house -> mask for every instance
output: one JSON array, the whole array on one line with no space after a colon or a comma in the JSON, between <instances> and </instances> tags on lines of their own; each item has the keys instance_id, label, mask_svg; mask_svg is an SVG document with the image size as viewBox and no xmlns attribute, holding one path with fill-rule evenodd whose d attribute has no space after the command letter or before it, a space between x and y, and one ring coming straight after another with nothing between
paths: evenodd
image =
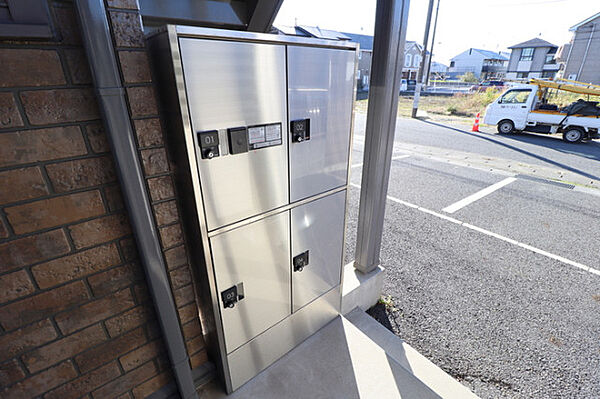
<instances>
[{"instance_id":1,"label":"house","mask_svg":"<svg viewBox=\"0 0 600 399\"><path fill-rule=\"evenodd\" d=\"M563 46L562 46L557 55L557 59L562 65L561 76L568 79L581 81L596 84L600 84L600 12L571 27L570 30L573 34L571 41Z\"/></svg>"},{"instance_id":2,"label":"house","mask_svg":"<svg viewBox=\"0 0 600 399\"><path fill-rule=\"evenodd\" d=\"M341 32L303 25L292 26L277 26L276 29L282 34L310 37L333 40L350 40L359 44L360 48L359 55L359 61L357 75L357 91L364 92L369 90L371 65L373 46L373 36L345 32ZM406 41L405 46L405 61L402 76L403 79L416 79L421 62L422 46L414 41Z\"/></svg>"},{"instance_id":3,"label":"house","mask_svg":"<svg viewBox=\"0 0 600 399\"><path fill-rule=\"evenodd\" d=\"M468 72L472 72L475 76L481 80L498 79L502 79L505 77L508 60L507 55L501 52L495 52L481 49L471 48L463 52L452 58L448 70L448 75L453 78L463 75Z\"/></svg>"},{"instance_id":4,"label":"house","mask_svg":"<svg viewBox=\"0 0 600 399\"><path fill-rule=\"evenodd\" d=\"M370 73L372 60L373 44L373 36L343 32L344 35L350 37L350 40L359 44L359 57L357 75L357 91L368 91L370 83Z\"/></svg>"},{"instance_id":5,"label":"house","mask_svg":"<svg viewBox=\"0 0 600 399\"><path fill-rule=\"evenodd\" d=\"M430 68L429 75L430 73L430 79L442 79L446 77L448 70L448 66L445 65L441 63L434 61L432 61Z\"/></svg>"},{"instance_id":6,"label":"house","mask_svg":"<svg viewBox=\"0 0 600 399\"><path fill-rule=\"evenodd\" d=\"M559 64L556 63L555 57L558 46L539 38L532 39L509 47L511 53L507 68L506 79L523 79L534 78L553 79L559 69Z\"/></svg>"}]
</instances>

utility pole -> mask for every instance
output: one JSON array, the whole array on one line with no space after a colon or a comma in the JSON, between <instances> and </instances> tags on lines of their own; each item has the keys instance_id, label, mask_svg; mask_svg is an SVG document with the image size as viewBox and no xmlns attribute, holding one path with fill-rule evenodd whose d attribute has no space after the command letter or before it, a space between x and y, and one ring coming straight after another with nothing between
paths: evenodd
<instances>
[{"instance_id":1,"label":"utility pole","mask_svg":"<svg viewBox=\"0 0 600 399\"><path fill-rule=\"evenodd\" d=\"M425 65L427 51L427 47L431 22L432 14L433 10L434 0L429 0L429 3L427 19L424 37L422 54L420 67L418 73L417 78L417 82L415 90L412 113L412 118L416 118L420 96L421 89L423 78L423 72Z\"/></svg>"},{"instance_id":2,"label":"utility pole","mask_svg":"<svg viewBox=\"0 0 600 399\"><path fill-rule=\"evenodd\" d=\"M429 85L430 71L432 60L436 34L439 11L440 0L438 0L436 9L436 13L433 31L431 44L430 55L428 62L427 72L425 81L425 85L428 86Z\"/></svg>"}]
</instances>

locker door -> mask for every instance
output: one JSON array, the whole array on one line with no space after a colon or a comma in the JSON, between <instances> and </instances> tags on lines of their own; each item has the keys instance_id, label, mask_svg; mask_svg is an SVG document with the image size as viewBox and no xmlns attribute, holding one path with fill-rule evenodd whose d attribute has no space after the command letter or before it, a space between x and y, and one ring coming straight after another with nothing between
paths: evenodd
<instances>
[{"instance_id":1,"label":"locker door","mask_svg":"<svg viewBox=\"0 0 600 399\"><path fill-rule=\"evenodd\" d=\"M291 209L292 245L292 299L293 311L297 310L336 286L340 284L342 261L346 191L345 190ZM298 271L298 263L305 259L307 263L302 269Z\"/></svg>"},{"instance_id":2,"label":"locker door","mask_svg":"<svg viewBox=\"0 0 600 399\"><path fill-rule=\"evenodd\" d=\"M346 184L353 97L355 51L295 46L288 46L287 52L289 125L290 201L294 202Z\"/></svg>"},{"instance_id":3,"label":"locker door","mask_svg":"<svg viewBox=\"0 0 600 399\"><path fill-rule=\"evenodd\" d=\"M208 230L213 230L220 227L279 207L288 203L288 176L287 139L285 46L254 43L245 43L206 39L180 38L180 44L182 61L191 120L198 157L198 164ZM237 151L231 145L231 131L247 127L248 145ZM218 150L209 158L202 152L199 136L215 133L210 139L218 143Z\"/></svg>"},{"instance_id":4,"label":"locker door","mask_svg":"<svg viewBox=\"0 0 600 399\"><path fill-rule=\"evenodd\" d=\"M283 319L290 314L290 279L289 212L286 211L213 237L210 239L224 332L226 349L228 354ZM237 288L237 294L244 296L231 307L226 307L223 298L227 291L233 287Z\"/></svg>"}]
</instances>

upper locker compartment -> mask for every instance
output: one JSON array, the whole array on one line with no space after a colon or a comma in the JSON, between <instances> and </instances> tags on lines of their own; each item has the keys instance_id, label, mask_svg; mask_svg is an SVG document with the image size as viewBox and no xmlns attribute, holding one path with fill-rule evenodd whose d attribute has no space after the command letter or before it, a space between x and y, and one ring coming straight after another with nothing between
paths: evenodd
<instances>
[{"instance_id":1,"label":"upper locker compartment","mask_svg":"<svg viewBox=\"0 0 600 399\"><path fill-rule=\"evenodd\" d=\"M288 203L288 180L285 45L234 42L206 39L180 38L179 42L191 122L194 138L208 230L212 230L284 205Z\"/></svg>"},{"instance_id":2,"label":"upper locker compartment","mask_svg":"<svg viewBox=\"0 0 600 399\"><path fill-rule=\"evenodd\" d=\"M346 184L349 152L355 64L355 52L350 50L342 50L312 47L288 46L288 88L290 151L290 201L294 202Z\"/></svg>"}]
</instances>

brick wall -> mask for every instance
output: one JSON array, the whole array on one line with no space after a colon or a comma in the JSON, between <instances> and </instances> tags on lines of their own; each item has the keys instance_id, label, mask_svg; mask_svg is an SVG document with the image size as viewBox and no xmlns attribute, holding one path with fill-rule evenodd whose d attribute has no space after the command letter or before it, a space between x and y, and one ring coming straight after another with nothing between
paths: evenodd
<instances>
[{"instance_id":1,"label":"brick wall","mask_svg":"<svg viewBox=\"0 0 600 399\"><path fill-rule=\"evenodd\" d=\"M0 397L75 398L144 397L173 381L168 361L120 192L110 151L102 125L72 3L49 2L56 38L49 41L0 41L0 227ZM203 342L188 259L176 204L171 169L164 146L136 0L109 0L107 4L110 21L145 174L178 311L193 369L207 361Z\"/></svg>"}]
</instances>

